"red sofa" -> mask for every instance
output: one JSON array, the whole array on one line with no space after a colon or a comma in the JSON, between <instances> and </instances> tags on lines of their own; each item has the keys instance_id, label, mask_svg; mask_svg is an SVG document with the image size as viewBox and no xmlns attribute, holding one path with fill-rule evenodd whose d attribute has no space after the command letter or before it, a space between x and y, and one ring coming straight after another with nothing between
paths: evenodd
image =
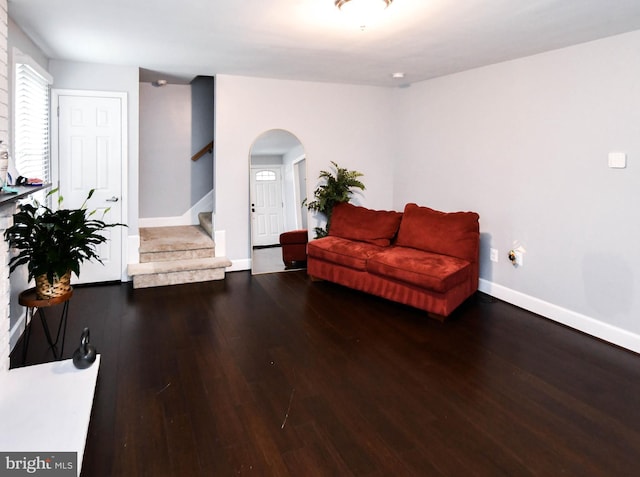
<instances>
[{"instance_id":1,"label":"red sofa","mask_svg":"<svg viewBox=\"0 0 640 477\"><path fill-rule=\"evenodd\" d=\"M330 281L427 311L429 315L442 320L478 289L479 217L476 212L461 212L445 213L411 203L405 206L404 212L373 210L346 203L336 205L333 211L329 233L327 237L310 241L307 245L307 271L312 278Z\"/></svg>"}]
</instances>

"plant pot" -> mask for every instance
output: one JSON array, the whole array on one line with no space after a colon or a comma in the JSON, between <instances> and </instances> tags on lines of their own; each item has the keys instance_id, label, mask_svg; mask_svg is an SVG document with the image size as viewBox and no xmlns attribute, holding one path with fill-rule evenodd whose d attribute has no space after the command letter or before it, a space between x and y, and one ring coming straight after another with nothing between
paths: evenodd
<instances>
[{"instance_id":1,"label":"plant pot","mask_svg":"<svg viewBox=\"0 0 640 477\"><path fill-rule=\"evenodd\" d=\"M70 282L71 276L71 272L70 270L61 277L54 276L54 282L50 283L46 274L36 277L36 293L39 298L44 299L49 299L61 296L71 291L71 286Z\"/></svg>"}]
</instances>

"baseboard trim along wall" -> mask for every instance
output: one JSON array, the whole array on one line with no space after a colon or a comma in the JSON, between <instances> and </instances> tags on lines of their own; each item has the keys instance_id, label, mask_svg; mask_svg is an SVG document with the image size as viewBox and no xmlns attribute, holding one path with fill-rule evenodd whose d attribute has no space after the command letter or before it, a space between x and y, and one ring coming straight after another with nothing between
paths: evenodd
<instances>
[{"instance_id":1,"label":"baseboard trim along wall","mask_svg":"<svg viewBox=\"0 0 640 477\"><path fill-rule=\"evenodd\" d=\"M225 270L228 272L250 270L251 270L252 266L252 264L251 259L239 259L235 260L231 260L232 264L233 265Z\"/></svg>"},{"instance_id":2,"label":"baseboard trim along wall","mask_svg":"<svg viewBox=\"0 0 640 477\"><path fill-rule=\"evenodd\" d=\"M479 290L489 295L567 326L590 335L640 354L640 335L638 335L587 316L522 293L484 279L479 279Z\"/></svg>"},{"instance_id":3,"label":"baseboard trim along wall","mask_svg":"<svg viewBox=\"0 0 640 477\"><path fill-rule=\"evenodd\" d=\"M150 227L177 226L182 226L195 225L199 223L198 218L198 214L202 212L208 212L212 210L213 198L213 190L211 190L192 207L181 216L164 217L142 218L138 219L140 228Z\"/></svg>"}]
</instances>

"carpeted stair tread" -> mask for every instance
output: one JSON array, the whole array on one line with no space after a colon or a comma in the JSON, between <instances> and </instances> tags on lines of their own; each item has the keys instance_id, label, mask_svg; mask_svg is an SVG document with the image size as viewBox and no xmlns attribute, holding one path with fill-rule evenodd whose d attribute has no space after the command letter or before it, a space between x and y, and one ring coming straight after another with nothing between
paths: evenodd
<instances>
[{"instance_id":1,"label":"carpeted stair tread","mask_svg":"<svg viewBox=\"0 0 640 477\"><path fill-rule=\"evenodd\" d=\"M133 264L129 264L128 269L129 275L134 276L138 275L164 273L183 271L188 271L218 268L224 268L233 265L226 257L211 257L209 258L201 258L180 260L152 262Z\"/></svg>"},{"instance_id":2,"label":"carpeted stair tread","mask_svg":"<svg viewBox=\"0 0 640 477\"><path fill-rule=\"evenodd\" d=\"M180 271L167 273L144 275L137 275L133 277L133 285L134 289L176 285L191 283L204 282L218 280L223 280L225 277L225 268L213 268L200 270Z\"/></svg>"},{"instance_id":3,"label":"carpeted stair tread","mask_svg":"<svg viewBox=\"0 0 640 477\"><path fill-rule=\"evenodd\" d=\"M188 226L152 227L140 229L140 253L172 252L178 250L214 249L214 243L210 235L198 225Z\"/></svg>"},{"instance_id":4,"label":"carpeted stair tread","mask_svg":"<svg viewBox=\"0 0 640 477\"><path fill-rule=\"evenodd\" d=\"M205 249L192 249L188 250L178 249L170 251L165 251L140 253L140 262L143 263L150 262L171 261L195 259L211 258L215 257L215 248L207 248Z\"/></svg>"},{"instance_id":5,"label":"carpeted stair tread","mask_svg":"<svg viewBox=\"0 0 640 477\"><path fill-rule=\"evenodd\" d=\"M232 262L225 257L215 257L215 245L211 235L200 226L196 225L186 226L152 227L140 229L140 246L139 251L140 263L129 264L128 273L133 279L133 288L142 288L173 285L224 279L226 267L232 266Z\"/></svg>"}]
</instances>

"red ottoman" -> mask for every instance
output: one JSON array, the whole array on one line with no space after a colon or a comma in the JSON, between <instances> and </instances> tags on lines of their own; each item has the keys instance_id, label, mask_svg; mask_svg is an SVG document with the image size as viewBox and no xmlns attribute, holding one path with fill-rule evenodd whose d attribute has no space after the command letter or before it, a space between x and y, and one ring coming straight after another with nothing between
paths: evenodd
<instances>
[{"instance_id":1,"label":"red ottoman","mask_svg":"<svg viewBox=\"0 0 640 477\"><path fill-rule=\"evenodd\" d=\"M308 240L308 231L306 230L297 230L285 232L280 235L279 239L282 249L283 262L284 262L286 268L291 268L294 266L294 262L306 262L307 258L306 248Z\"/></svg>"}]
</instances>

